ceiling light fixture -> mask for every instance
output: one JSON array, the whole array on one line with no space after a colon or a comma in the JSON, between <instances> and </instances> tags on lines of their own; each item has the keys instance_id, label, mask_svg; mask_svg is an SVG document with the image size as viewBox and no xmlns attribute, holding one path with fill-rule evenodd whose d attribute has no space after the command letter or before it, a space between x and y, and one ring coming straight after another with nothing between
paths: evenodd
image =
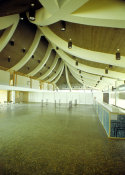
<instances>
[{"instance_id":1,"label":"ceiling light fixture","mask_svg":"<svg viewBox=\"0 0 125 175\"><path fill-rule=\"evenodd\" d=\"M109 64L109 68L112 68L114 66L110 65Z\"/></svg>"},{"instance_id":2,"label":"ceiling light fixture","mask_svg":"<svg viewBox=\"0 0 125 175\"><path fill-rule=\"evenodd\" d=\"M100 80L102 80L102 76L101 75Z\"/></svg>"},{"instance_id":3,"label":"ceiling light fixture","mask_svg":"<svg viewBox=\"0 0 125 175\"><path fill-rule=\"evenodd\" d=\"M35 9L34 8L35 4L33 3L31 3L31 6L29 10L29 19L32 21L36 20L35 19Z\"/></svg>"},{"instance_id":4,"label":"ceiling light fixture","mask_svg":"<svg viewBox=\"0 0 125 175\"><path fill-rule=\"evenodd\" d=\"M24 49L23 47L22 52L25 53L26 51L25 47Z\"/></svg>"},{"instance_id":5,"label":"ceiling light fixture","mask_svg":"<svg viewBox=\"0 0 125 175\"><path fill-rule=\"evenodd\" d=\"M9 42L11 46L14 46L14 40L12 40Z\"/></svg>"},{"instance_id":6,"label":"ceiling light fixture","mask_svg":"<svg viewBox=\"0 0 125 175\"><path fill-rule=\"evenodd\" d=\"M20 20L24 20L24 19L26 16L26 14L24 13L20 13Z\"/></svg>"},{"instance_id":7,"label":"ceiling light fixture","mask_svg":"<svg viewBox=\"0 0 125 175\"><path fill-rule=\"evenodd\" d=\"M119 49L117 49L116 54L116 60L120 60L120 54Z\"/></svg>"},{"instance_id":8,"label":"ceiling light fixture","mask_svg":"<svg viewBox=\"0 0 125 175\"><path fill-rule=\"evenodd\" d=\"M78 60L76 60L75 64L76 62L76 66L78 66Z\"/></svg>"},{"instance_id":9,"label":"ceiling light fixture","mask_svg":"<svg viewBox=\"0 0 125 175\"><path fill-rule=\"evenodd\" d=\"M72 41L70 37L68 44L68 48L71 49L72 47Z\"/></svg>"},{"instance_id":10,"label":"ceiling light fixture","mask_svg":"<svg viewBox=\"0 0 125 175\"><path fill-rule=\"evenodd\" d=\"M65 31L66 29L66 22L65 21L61 21L61 31Z\"/></svg>"},{"instance_id":11,"label":"ceiling light fixture","mask_svg":"<svg viewBox=\"0 0 125 175\"><path fill-rule=\"evenodd\" d=\"M108 74L108 68L106 66L105 70L105 74Z\"/></svg>"},{"instance_id":12,"label":"ceiling light fixture","mask_svg":"<svg viewBox=\"0 0 125 175\"><path fill-rule=\"evenodd\" d=\"M8 62L12 61L11 60L10 55L8 58Z\"/></svg>"}]
</instances>

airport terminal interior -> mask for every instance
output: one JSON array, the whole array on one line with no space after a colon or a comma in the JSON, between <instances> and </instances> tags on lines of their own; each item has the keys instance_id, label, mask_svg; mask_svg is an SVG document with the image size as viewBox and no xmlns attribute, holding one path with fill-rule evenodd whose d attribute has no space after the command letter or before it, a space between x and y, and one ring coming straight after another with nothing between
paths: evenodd
<instances>
[{"instance_id":1,"label":"airport terminal interior","mask_svg":"<svg viewBox=\"0 0 125 175\"><path fill-rule=\"evenodd\" d=\"M125 0L23 0L0 0L0 175L125 175Z\"/></svg>"}]
</instances>

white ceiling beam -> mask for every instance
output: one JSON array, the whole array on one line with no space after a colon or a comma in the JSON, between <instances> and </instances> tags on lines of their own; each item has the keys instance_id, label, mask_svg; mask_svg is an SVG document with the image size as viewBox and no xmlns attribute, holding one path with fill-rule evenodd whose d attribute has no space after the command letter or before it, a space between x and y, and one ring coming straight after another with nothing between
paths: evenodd
<instances>
[{"instance_id":1,"label":"white ceiling beam","mask_svg":"<svg viewBox=\"0 0 125 175\"><path fill-rule=\"evenodd\" d=\"M17 71L21 68L29 61L31 57L34 53L37 48L38 45L40 41L41 35L41 31L40 33L39 29L37 29L34 39L29 49L25 55L16 65L9 69L10 70Z\"/></svg>"},{"instance_id":2,"label":"white ceiling beam","mask_svg":"<svg viewBox=\"0 0 125 175\"><path fill-rule=\"evenodd\" d=\"M76 66L75 64L75 60L73 59L68 55L60 49L58 50L56 50L56 46L52 44L54 49L57 51L58 55L60 55L61 58L69 64L73 66L74 68L82 70L82 71L97 75L101 76L105 76L111 78L123 80L125 79L125 73L122 73L114 71L108 70L108 74L105 74L105 69L92 67L90 66L79 63L79 66Z\"/></svg>"},{"instance_id":3,"label":"white ceiling beam","mask_svg":"<svg viewBox=\"0 0 125 175\"><path fill-rule=\"evenodd\" d=\"M51 44L49 44L45 55L44 57L36 68L27 75L32 76L34 75L41 70L44 66L44 63L45 65L48 60L52 50L52 48Z\"/></svg>"},{"instance_id":4,"label":"white ceiling beam","mask_svg":"<svg viewBox=\"0 0 125 175\"><path fill-rule=\"evenodd\" d=\"M72 90L72 89L69 79L68 70L66 65L65 64L65 69L66 81L70 90Z\"/></svg>"},{"instance_id":5,"label":"white ceiling beam","mask_svg":"<svg viewBox=\"0 0 125 175\"><path fill-rule=\"evenodd\" d=\"M1 31L2 29L6 29L5 30L0 38L0 52L3 50L8 43L11 38L13 35L17 27L19 20L19 15L12 15L10 16L4 17L0 17L0 27Z\"/></svg>"},{"instance_id":6,"label":"white ceiling beam","mask_svg":"<svg viewBox=\"0 0 125 175\"><path fill-rule=\"evenodd\" d=\"M50 41L55 45L59 47L59 49L61 49L69 54L70 54L77 57L82 59L85 60L91 61L99 63L112 65L121 67L125 68L125 56L121 56L121 60L116 60L115 52L114 55L112 54L110 54L99 52L89 50L78 47L79 46L72 45L72 49L69 49L68 46L68 42L65 41L54 33L49 27L39 27L40 29L43 33L48 39Z\"/></svg>"},{"instance_id":7,"label":"white ceiling beam","mask_svg":"<svg viewBox=\"0 0 125 175\"><path fill-rule=\"evenodd\" d=\"M57 55L56 55L52 64L50 68L51 69L47 69L49 70L44 73L46 74L44 74L40 77L38 78L41 80L45 79L45 78L51 74L53 70L56 66L58 61L59 56Z\"/></svg>"},{"instance_id":8,"label":"white ceiling beam","mask_svg":"<svg viewBox=\"0 0 125 175\"><path fill-rule=\"evenodd\" d=\"M47 80L45 81L48 83L52 82L58 75L62 69L62 68L64 65L64 64L61 60L61 63L59 65L58 69L57 69L55 74L54 74Z\"/></svg>"}]
</instances>

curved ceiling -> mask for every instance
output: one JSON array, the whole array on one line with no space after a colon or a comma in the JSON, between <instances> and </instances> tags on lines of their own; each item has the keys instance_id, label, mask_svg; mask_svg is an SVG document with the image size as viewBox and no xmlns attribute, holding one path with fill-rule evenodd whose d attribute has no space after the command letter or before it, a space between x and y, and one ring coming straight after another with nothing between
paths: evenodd
<instances>
[{"instance_id":1,"label":"curved ceiling","mask_svg":"<svg viewBox=\"0 0 125 175\"><path fill-rule=\"evenodd\" d=\"M25 0L9 1L5 0L0 2L0 68L8 71L20 73L29 77L37 79L41 81L51 83L61 89L67 88L72 89L85 88L98 89L103 90L115 85L117 81L124 83L125 77L125 15L125 1L121 0L104 0L100 1L94 0L52 0L48 2L45 0ZM120 51L120 60L116 60L116 52L118 48ZM69 41L71 42L72 48L68 48ZM24 15L22 20L22 14ZM35 20L31 17L35 17Z\"/></svg>"}]
</instances>

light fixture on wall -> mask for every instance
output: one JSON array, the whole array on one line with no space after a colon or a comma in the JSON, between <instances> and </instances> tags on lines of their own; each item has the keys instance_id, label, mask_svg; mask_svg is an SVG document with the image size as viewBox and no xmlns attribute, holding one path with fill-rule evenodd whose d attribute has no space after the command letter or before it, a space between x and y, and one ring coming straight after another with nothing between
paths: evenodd
<instances>
[{"instance_id":1,"label":"light fixture on wall","mask_svg":"<svg viewBox=\"0 0 125 175\"><path fill-rule=\"evenodd\" d=\"M66 29L66 22L65 21L61 21L61 31L65 31Z\"/></svg>"},{"instance_id":2,"label":"light fixture on wall","mask_svg":"<svg viewBox=\"0 0 125 175\"><path fill-rule=\"evenodd\" d=\"M108 68L106 66L105 70L105 74L108 74Z\"/></svg>"},{"instance_id":3,"label":"light fixture on wall","mask_svg":"<svg viewBox=\"0 0 125 175\"><path fill-rule=\"evenodd\" d=\"M72 41L70 37L68 44L68 48L71 49L72 47Z\"/></svg>"},{"instance_id":4,"label":"light fixture on wall","mask_svg":"<svg viewBox=\"0 0 125 175\"><path fill-rule=\"evenodd\" d=\"M34 8L35 4L33 3L31 3L30 6L31 6L29 10L29 19L32 21L36 20L35 19L35 9Z\"/></svg>"},{"instance_id":5,"label":"light fixture on wall","mask_svg":"<svg viewBox=\"0 0 125 175\"><path fill-rule=\"evenodd\" d=\"M117 49L116 54L116 60L120 60L120 53L119 49Z\"/></svg>"}]
</instances>

